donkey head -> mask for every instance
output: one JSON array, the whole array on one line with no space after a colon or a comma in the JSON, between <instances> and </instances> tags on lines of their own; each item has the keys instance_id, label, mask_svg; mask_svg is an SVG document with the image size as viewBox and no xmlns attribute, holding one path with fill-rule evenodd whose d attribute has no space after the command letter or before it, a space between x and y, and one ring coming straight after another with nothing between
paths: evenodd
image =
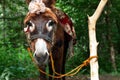
<instances>
[{"instance_id":1,"label":"donkey head","mask_svg":"<svg viewBox=\"0 0 120 80\"><path fill-rule=\"evenodd\" d=\"M55 37L54 35L57 28L57 18L55 14L49 9L48 9L43 13L38 13L40 14L33 13L29 13L26 17L24 21L25 26L24 31L26 34L28 41L28 42L30 45L31 49L34 54L33 55L37 64L40 65L44 65L48 62L49 56L51 49L51 48L54 43Z\"/></svg>"}]
</instances>

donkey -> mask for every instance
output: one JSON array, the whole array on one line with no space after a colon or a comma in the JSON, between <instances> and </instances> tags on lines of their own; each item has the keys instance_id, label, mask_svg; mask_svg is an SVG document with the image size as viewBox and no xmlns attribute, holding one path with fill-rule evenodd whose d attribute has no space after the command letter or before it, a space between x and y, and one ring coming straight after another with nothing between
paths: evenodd
<instances>
[{"instance_id":1,"label":"donkey","mask_svg":"<svg viewBox=\"0 0 120 80\"><path fill-rule=\"evenodd\" d=\"M28 42L33 53L33 56L37 65L39 66L39 68L45 72L46 72L46 67L48 64L49 68L49 74L54 75L53 73L52 68L50 57L50 55L51 53L54 61L55 71L60 74L64 74L65 72L65 68L66 56L69 43L70 38L73 38L69 35L67 34L63 28L64 28L64 25L59 21L58 16L57 17L54 11L53 13L54 9L53 11L50 7L46 7L47 2L45 3L44 1L48 1L47 0L43 0L43 2L41 0L34 1L28 0L30 5L29 6L29 11L24 20L24 22L25 26L24 31L27 37ZM47 80L47 79L46 75L41 72L40 71L40 75L39 79L42 80ZM54 80L65 80L65 77L61 77L63 78L54 78ZM53 80L53 78L51 77L49 77L49 80ZM40 8L36 9L36 6L37 8L39 4ZM56 74L55 74L56 77L58 75ZM38 1L39 3L36 2ZM49 6L48 4L47 6ZM35 6L35 10L34 8Z\"/></svg>"}]
</instances>

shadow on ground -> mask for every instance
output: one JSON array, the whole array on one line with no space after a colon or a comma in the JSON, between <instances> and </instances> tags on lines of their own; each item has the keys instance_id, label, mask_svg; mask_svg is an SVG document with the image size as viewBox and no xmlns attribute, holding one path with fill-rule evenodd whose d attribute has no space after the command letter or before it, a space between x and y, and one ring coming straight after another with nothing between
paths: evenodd
<instances>
[{"instance_id":1,"label":"shadow on ground","mask_svg":"<svg viewBox=\"0 0 120 80\"><path fill-rule=\"evenodd\" d=\"M88 76L81 75L79 76L67 77L66 76L66 80L90 80L90 77ZM108 75L101 75L99 80L120 80L120 76L116 76ZM39 80L37 79L28 78L26 79L16 79L19 80Z\"/></svg>"}]
</instances>

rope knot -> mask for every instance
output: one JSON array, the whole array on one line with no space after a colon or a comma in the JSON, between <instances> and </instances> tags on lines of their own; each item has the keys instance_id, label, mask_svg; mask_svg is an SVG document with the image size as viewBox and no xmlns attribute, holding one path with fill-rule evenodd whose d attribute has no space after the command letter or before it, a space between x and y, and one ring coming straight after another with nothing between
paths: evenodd
<instances>
[{"instance_id":1,"label":"rope knot","mask_svg":"<svg viewBox=\"0 0 120 80\"><path fill-rule=\"evenodd\" d=\"M98 56L92 56L90 57L86 60L83 62L84 66L87 66L90 62L90 60L94 58L98 58Z\"/></svg>"}]
</instances>

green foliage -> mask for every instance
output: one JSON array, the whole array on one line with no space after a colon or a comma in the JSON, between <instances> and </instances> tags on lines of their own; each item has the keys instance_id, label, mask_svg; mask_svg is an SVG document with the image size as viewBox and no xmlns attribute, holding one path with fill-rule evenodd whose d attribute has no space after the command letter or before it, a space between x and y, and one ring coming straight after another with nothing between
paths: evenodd
<instances>
[{"instance_id":1,"label":"green foliage","mask_svg":"<svg viewBox=\"0 0 120 80\"><path fill-rule=\"evenodd\" d=\"M25 2L25 0L17 0L19 1L13 0L0 0L0 62L0 80L8 80L13 79L11 80L16 80L16 78L35 77L38 75L38 72L34 66L25 48L26 42L24 41L26 41L25 37L23 33L23 20L27 12L27 6ZM112 1L114 0L109 0L109 4L107 4L100 18L97 23L96 30L97 36L97 40L99 43L98 49L98 53L99 59L98 57L99 63L100 73L114 73L110 57L111 57L110 52L110 43L112 43L114 47L115 51L115 56L117 71L119 74L120 70L120 62L119 64L120 58L120 47L119 49L120 41L120 4L120 0ZM92 15L94 12L99 2L98 0L57 0L57 2L56 6L68 14L72 20L73 21L77 36L77 43L74 49L75 49L75 53L73 57L67 61L66 68L67 72L79 65L85 60L89 57L89 45L88 30L87 15ZM83 68L80 72L80 73L84 74L89 73L89 66ZM106 20L108 17L109 19L108 24ZM111 37L111 39L108 38Z\"/></svg>"},{"instance_id":2,"label":"green foliage","mask_svg":"<svg viewBox=\"0 0 120 80\"><path fill-rule=\"evenodd\" d=\"M100 73L107 73L114 72L114 70L112 66L111 60L110 49L110 43L112 43L114 47L115 51L115 59L118 73L119 71L120 73L119 58L118 58L120 55L120 47L119 49L120 41L120 23L119 19L120 17L120 8L119 4L120 2L119 0L115 1L110 0L106 6L100 18L97 23L97 32L96 30L97 36L97 41L99 42L98 51L99 59ZM87 20L87 14L92 15L97 7L99 1L87 0L58 0L57 6L64 11L70 16L74 23L75 28L77 35L78 42L76 46L75 47L75 56L70 60L69 61L67 65L70 69L73 65L75 67L77 65L81 64L82 60L83 62L86 57L84 56L87 56L88 58L89 52L89 48L88 43L89 45L88 39L88 32L87 25L88 27ZM105 19L106 19L109 18L109 23L106 23ZM109 35L111 37L111 41L110 39L108 40ZM110 12L106 14L105 15L105 11ZM84 51L83 48L83 47L86 47ZM88 54L83 54L83 53L87 53Z\"/></svg>"},{"instance_id":3,"label":"green foliage","mask_svg":"<svg viewBox=\"0 0 120 80\"><path fill-rule=\"evenodd\" d=\"M12 74L7 67L2 73L0 77L0 80L10 80L10 77Z\"/></svg>"},{"instance_id":4,"label":"green foliage","mask_svg":"<svg viewBox=\"0 0 120 80\"><path fill-rule=\"evenodd\" d=\"M83 40L79 40L78 43L79 44L76 44L75 48L74 46L74 56L71 58L67 60L66 65L66 72L70 71L80 65L87 59L88 59L89 55L89 51L88 53L87 49L88 51L88 47L79 45L83 42L80 42ZM85 67L84 67L80 70L80 74L88 74L89 72L89 66Z\"/></svg>"},{"instance_id":5,"label":"green foliage","mask_svg":"<svg viewBox=\"0 0 120 80\"><path fill-rule=\"evenodd\" d=\"M10 46L10 45L9 43L9 48L3 47L0 49L1 54L0 55L1 56L0 61L1 61L0 66L0 73L2 73L1 76L4 77L9 77L10 74L8 73L12 73L11 78L21 78L26 77L37 76L38 74L38 72L31 59L26 49L25 50L23 46L18 48L14 48ZM7 72L6 70L7 68ZM3 71L4 70L6 71Z\"/></svg>"}]
</instances>

